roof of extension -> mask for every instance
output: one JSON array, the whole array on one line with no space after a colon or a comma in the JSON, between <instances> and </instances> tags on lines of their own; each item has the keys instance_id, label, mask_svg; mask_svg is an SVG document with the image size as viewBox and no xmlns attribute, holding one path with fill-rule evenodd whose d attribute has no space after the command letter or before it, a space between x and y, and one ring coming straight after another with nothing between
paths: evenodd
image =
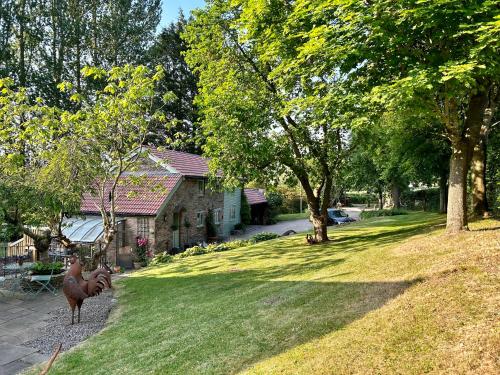
<instances>
[{"instance_id":1,"label":"roof of extension","mask_svg":"<svg viewBox=\"0 0 500 375\"><path fill-rule=\"evenodd\" d=\"M184 176L193 177L207 177L209 172L208 163L208 159L201 156L184 152L169 150L159 150L155 148L149 148L150 155L155 158L161 161L170 172L174 173L178 173Z\"/></svg>"},{"instance_id":2,"label":"roof of extension","mask_svg":"<svg viewBox=\"0 0 500 375\"><path fill-rule=\"evenodd\" d=\"M140 178L131 179L125 175L121 180L116 191L116 214L123 216L127 215L148 216L152 216L156 215L170 193L182 178L182 174L168 174L163 176L153 175L144 175ZM81 212L85 214L99 214L98 203L99 197L88 193L84 195L81 206ZM109 193L110 186L105 193L106 199ZM110 205L108 200L106 207L108 210Z\"/></svg>"},{"instance_id":3,"label":"roof of extension","mask_svg":"<svg viewBox=\"0 0 500 375\"><path fill-rule=\"evenodd\" d=\"M102 235L103 231L103 225L101 217L90 217L88 218L73 218L64 220L63 225L62 233L73 243L94 243Z\"/></svg>"},{"instance_id":4,"label":"roof of extension","mask_svg":"<svg viewBox=\"0 0 500 375\"><path fill-rule=\"evenodd\" d=\"M267 203L267 200L262 189L250 188L245 188L244 191L246 197L249 204L249 205L253 205L258 204Z\"/></svg>"}]
</instances>

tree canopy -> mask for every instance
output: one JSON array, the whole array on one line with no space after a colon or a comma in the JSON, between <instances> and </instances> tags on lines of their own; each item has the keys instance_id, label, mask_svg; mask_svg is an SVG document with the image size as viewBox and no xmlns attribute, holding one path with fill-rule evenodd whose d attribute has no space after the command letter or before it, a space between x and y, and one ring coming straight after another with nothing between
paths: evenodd
<instances>
[{"instance_id":1,"label":"tree canopy","mask_svg":"<svg viewBox=\"0 0 500 375\"><path fill-rule=\"evenodd\" d=\"M206 8L195 13L184 34L189 46L187 61L199 76L199 94L196 101L202 112L202 127L206 138L205 153L212 158L212 169L224 171L226 184L237 185L249 180L274 181L287 174L297 178L305 191L317 239L326 241L326 211L329 205L334 181L345 157L348 146L349 117L352 106L346 80L337 69L319 74L314 64L298 65L302 51L297 46L295 35L286 31L295 24L293 7L282 2L274 2L269 6L264 2L230 1L212 1ZM311 28L313 22L301 25L303 31Z\"/></svg>"}]
</instances>

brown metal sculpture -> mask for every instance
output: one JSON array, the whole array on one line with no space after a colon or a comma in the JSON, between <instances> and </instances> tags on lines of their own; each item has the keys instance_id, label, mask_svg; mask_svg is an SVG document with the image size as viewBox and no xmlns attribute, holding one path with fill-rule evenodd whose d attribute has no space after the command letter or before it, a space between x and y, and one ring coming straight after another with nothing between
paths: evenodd
<instances>
[{"instance_id":1,"label":"brown metal sculpture","mask_svg":"<svg viewBox=\"0 0 500 375\"><path fill-rule=\"evenodd\" d=\"M99 295L105 288L112 288L110 272L102 268L96 270L91 273L89 279L85 280L82 275L82 269L83 265L77 257L73 255L70 260L71 265L63 281L63 291L66 297L72 311L72 317L71 324L74 325L74 314L76 306L78 307L78 324L80 321L80 310L84 300L87 298Z\"/></svg>"}]
</instances>

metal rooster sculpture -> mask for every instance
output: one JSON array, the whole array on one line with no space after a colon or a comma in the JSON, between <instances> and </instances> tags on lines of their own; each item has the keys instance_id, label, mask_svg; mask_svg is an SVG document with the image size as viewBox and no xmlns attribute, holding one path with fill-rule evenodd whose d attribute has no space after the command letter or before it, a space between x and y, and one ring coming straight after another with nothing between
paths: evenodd
<instances>
[{"instance_id":1,"label":"metal rooster sculpture","mask_svg":"<svg viewBox=\"0 0 500 375\"><path fill-rule=\"evenodd\" d=\"M101 268L92 272L89 279L85 280L82 275L82 263L74 254L70 260L71 265L63 281L63 291L72 310L72 317L71 324L74 325L74 317L75 307L78 306L78 323L80 323L80 310L84 300L87 298L97 296L106 288L112 288L110 273L105 269Z\"/></svg>"}]
</instances>

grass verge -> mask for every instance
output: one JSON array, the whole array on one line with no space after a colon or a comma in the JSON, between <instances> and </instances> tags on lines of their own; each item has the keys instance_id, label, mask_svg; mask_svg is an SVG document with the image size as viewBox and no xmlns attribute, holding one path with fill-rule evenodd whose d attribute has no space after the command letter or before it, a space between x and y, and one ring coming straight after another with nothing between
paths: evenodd
<instances>
[{"instance_id":1,"label":"grass verge","mask_svg":"<svg viewBox=\"0 0 500 375\"><path fill-rule=\"evenodd\" d=\"M332 231L332 242L314 246L305 246L303 236L283 238L231 251L187 258L175 263L139 272L119 284L120 309L107 329L60 357L50 374L220 374L237 373L262 374L291 374L396 373L400 374L443 373L498 373L499 326L498 313L500 306L498 292L500 222L491 220L471 225L473 231L449 237L443 234L444 217L436 214L412 213L407 215L371 219Z\"/></svg>"},{"instance_id":2,"label":"grass verge","mask_svg":"<svg viewBox=\"0 0 500 375\"><path fill-rule=\"evenodd\" d=\"M308 219L309 218L309 214L307 211L302 213L285 214L281 214L276 216L275 218L278 222L287 221L304 219Z\"/></svg>"}]
</instances>

